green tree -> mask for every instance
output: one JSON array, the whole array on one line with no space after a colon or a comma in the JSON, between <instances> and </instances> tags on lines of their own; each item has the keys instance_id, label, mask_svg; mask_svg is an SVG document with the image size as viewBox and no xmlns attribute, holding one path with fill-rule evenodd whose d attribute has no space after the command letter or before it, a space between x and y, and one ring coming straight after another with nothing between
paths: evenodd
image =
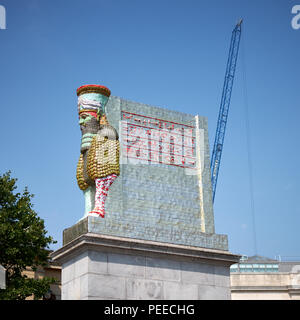
<instances>
[{"instance_id":1,"label":"green tree","mask_svg":"<svg viewBox=\"0 0 300 320\"><path fill-rule=\"evenodd\" d=\"M11 178L10 171L0 176L0 263L6 270L6 289L0 289L0 299L13 300L22 300L29 296L34 295L34 299L40 299L49 290L50 284L56 281L52 278L36 279L31 279L22 274L26 267L31 267L34 271L39 266L46 266L49 262L49 244L56 243L51 236L46 236L47 232L44 225L44 221L38 217L36 213L32 208L33 206L31 202L33 195L29 193L26 186L22 194L15 192L17 179Z\"/></svg>"}]
</instances>

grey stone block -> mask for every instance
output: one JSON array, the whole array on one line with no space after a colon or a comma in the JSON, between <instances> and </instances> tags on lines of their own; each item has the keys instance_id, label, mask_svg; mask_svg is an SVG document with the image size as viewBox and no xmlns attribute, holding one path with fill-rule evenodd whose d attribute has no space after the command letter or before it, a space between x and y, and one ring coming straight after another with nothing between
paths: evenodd
<instances>
[{"instance_id":1,"label":"grey stone block","mask_svg":"<svg viewBox=\"0 0 300 320\"><path fill-rule=\"evenodd\" d=\"M188 283L192 283L206 285L215 285L215 269L213 265L201 263L191 262L181 262L181 278L183 282Z\"/></svg>"},{"instance_id":2,"label":"grey stone block","mask_svg":"<svg viewBox=\"0 0 300 320\"><path fill-rule=\"evenodd\" d=\"M199 299L202 300L227 300L231 299L230 288L213 286L209 286L199 285Z\"/></svg>"},{"instance_id":3,"label":"grey stone block","mask_svg":"<svg viewBox=\"0 0 300 320\"><path fill-rule=\"evenodd\" d=\"M162 299L163 299L163 283L162 281L158 281L145 279L127 279L126 284L126 295L127 299L149 300Z\"/></svg>"},{"instance_id":4,"label":"grey stone block","mask_svg":"<svg viewBox=\"0 0 300 320\"><path fill-rule=\"evenodd\" d=\"M63 264L62 266L62 270L61 281L63 285L68 282L73 280L74 279L75 269L75 261L74 259L70 259L70 260Z\"/></svg>"},{"instance_id":5,"label":"grey stone block","mask_svg":"<svg viewBox=\"0 0 300 320\"><path fill-rule=\"evenodd\" d=\"M215 285L219 287L225 287L229 288L230 286L230 271L228 267L227 268L223 266L215 266Z\"/></svg>"},{"instance_id":6,"label":"grey stone block","mask_svg":"<svg viewBox=\"0 0 300 320\"><path fill-rule=\"evenodd\" d=\"M125 278L108 275L98 275L90 273L87 280L88 282L88 295L89 299L93 299L94 297L106 299L125 299L126 295L125 292Z\"/></svg>"},{"instance_id":7,"label":"grey stone block","mask_svg":"<svg viewBox=\"0 0 300 320\"><path fill-rule=\"evenodd\" d=\"M80 297L79 299L81 300L85 298L88 298L89 294L89 274L84 274L86 275L81 276L80 281Z\"/></svg>"},{"instance_id":8,"label":"grey stone block","mask_svg":"<svg viewBox=\"0 0 300 320\"><path fill-rule=\"evenodd\" d=\"M150 279L165 280L180 281L180 262L169 259L153 258L146 257L146 278Z\"/></svg>"},{"instance_id":9,"label":"grey stone block","mask_svg":"<svg viewBox=\"0 0 300 320\"><path fill-rule=\"evenodd\" d=\"M92 273L101 274L107 274L108 272L108 260L107 253L103 252L89 250L88 253L88 271Z\"/></svg>"},{"instance_id":10,"label":"grey stone block","mask_svg":"<svg viewBox=\"0 0 300 320\"><path fill-rule=\"evenodd\" d=\"M63 285L62 283L61 292L61 299L64 300L69 300L69 288L68 283L64 283Z\"/></svg>"},{"instance_id":11,"label":"grey stone block","mask_svg":"<svg viewBox=\"0 0 300 320\"><path fill-rule=\"evenodd\" d=\"M5 289L6 287L6 272L5 268L1 265L0 266L0 289Z\"/></svg>"},{"instance_id":12,"label":"grey stone block","mask_svg":"<svg viewBox=\"0 0 300 320\"><path fill-rule=\"evenodd\" d=\"M109 253L108 256L108 273L112 275L120 275L128 277L136 277L141 278L145 277L145 257L141 256L137 256L121 254L117 254Z\"/></svg>"},{"instance_id":13,"label":"grey stone block","mask_svg":"<svg viewBox=\"0 0 300 320\"><path fill-rule=\"evenodd\" d=\"M88 272L88 260L89 260L88 256L88 252L84 252L74 259L74 278L77 278L84 274Z\"/></svg>"},{"instance_id":14,"label":"grey stone block","mask_svg":"<svg viewBox=\"0 0 300 320\"><path fill-rule=\"evenodd\" d=\"M165 281L163 285L164 287L164 299L167 300L197 300L198 298L198 286L195 284L187 284L179 283L175 282Z\"/></svg>"},{"instance_id":15,"label":"grey stone block","mask_svg":"<svg viewBox=\"0 0 300 320\"><path fill-rule=\"evenodd\" d=\"M81 282L80 278L74 278L73 280L63 284L62 297L63 300L77 300L81 299L81 295L80 286Z\"/></svg>"}]
</instances>

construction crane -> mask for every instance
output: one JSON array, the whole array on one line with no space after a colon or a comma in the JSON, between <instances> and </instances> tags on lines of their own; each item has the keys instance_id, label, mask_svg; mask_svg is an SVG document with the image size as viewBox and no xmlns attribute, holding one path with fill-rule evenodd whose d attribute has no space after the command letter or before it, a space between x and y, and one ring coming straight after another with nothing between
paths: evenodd
<instances>
[{"instance_id":1,"label":"construction crane","mask_svg":"<svg viewBox=\"0 0 300 320\"><path fill-rule=\"evenodd\" d=\"M211 159L211 172L212 194L213 203L214 201L215 195L220 164L223 146L230 103L233 84L238 54L241 34L241 30L242 18L237 24L232 32L231 42L229 52L224 82L222 95L219 113L216 134L215 138L213 151Z\"/></svg>"}]
</instances>

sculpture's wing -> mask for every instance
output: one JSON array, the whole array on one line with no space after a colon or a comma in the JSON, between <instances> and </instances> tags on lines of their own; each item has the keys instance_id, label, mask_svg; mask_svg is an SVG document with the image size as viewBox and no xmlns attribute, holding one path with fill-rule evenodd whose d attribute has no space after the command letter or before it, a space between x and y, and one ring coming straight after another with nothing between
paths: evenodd
<instances>
[{"instance_id":1,"label":"sculpture's wing","mask_svg":"<svg viewBox=\"0 0 300 320\"><path fill-rule=\"evenodd\" d=\"M119 140L112 140L101 134L97 134L97 135L93 137L89 151L88 156L88 173L90 177L95 180L97 178L101 178L105 177L114 173L119 175L120 171L119 166Z\"/></svg>"},{"instance_id":2,"label":"sculpture's wing","mask_svg":"<svg viewBox=\"0 0 300 320\"><path fill-rule=\"evenodd\" d=\"M78 185L81 190L84 190L88 188L88 184L84 181L83 171L84 165L83 156L81 153L80 156L77 166L76 175Z\"/></svg>"}]
</instances>

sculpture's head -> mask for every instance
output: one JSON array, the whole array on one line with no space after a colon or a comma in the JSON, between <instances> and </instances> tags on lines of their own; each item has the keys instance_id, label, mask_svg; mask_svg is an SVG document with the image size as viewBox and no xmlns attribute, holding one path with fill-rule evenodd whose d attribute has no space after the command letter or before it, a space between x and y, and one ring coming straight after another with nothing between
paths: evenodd
<instances>
[{"instance_id":1,"label":"sculpture's head","mask_svg":"<svg viewBox=\"0 0 300 320\"><path fill-rule=\"evenodd\" d=\"M91 133L97 133L100 127L100 123L99 122L97 113L92 111L87 110L83 110L79 112L79 123L82 134Z\"/></svg>"},{"instance_id":2,"label":"sculpture's head","mask_svg":"<svg viewBox=\"0 0 300 320\"><path fill-rule=\"evenodd\" d=\"M105 107L109 98L110 94L110 90L104 86L96 85L85 85L77 88L78 101L78 105L79 123L82 134L81 149L81 153L89 149L93 136L97 133L100 128L100 119L105 117Z\"/></svg>"}]
</instances>

